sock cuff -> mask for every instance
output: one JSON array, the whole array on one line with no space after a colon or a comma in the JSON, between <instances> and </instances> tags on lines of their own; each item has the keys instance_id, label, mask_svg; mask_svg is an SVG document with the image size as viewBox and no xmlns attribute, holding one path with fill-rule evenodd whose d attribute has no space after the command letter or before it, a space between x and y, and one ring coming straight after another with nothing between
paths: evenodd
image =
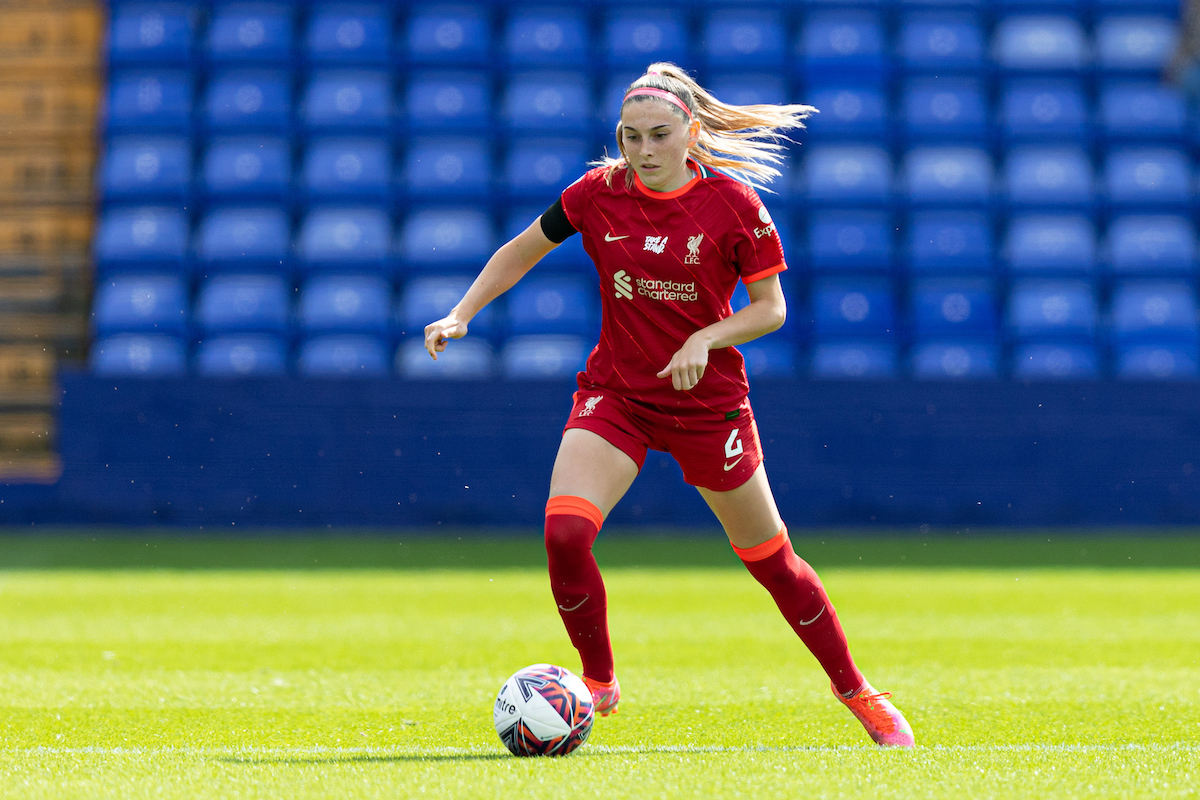
<instances>
[{"instance_id":1,"label":"sock cuff","mask_svg":"<svg viewBox=\"0 0 1200 800\"><path fill-rule=\"evenodd\" d=\"M790 542L785 524L777 535L765 542L750 548L743 549L731 544L736 553L743 562L754 562L764 560L772 556Z\"/></svg>"},{"instance_id":2,"label":"sock cuff","mask_svg":"<svg viewBox=\"0 0 1200 800\"><path fill-rule=\"evenodd\" d=\"M549 499L546 506L545 513L547 517L554 515L569 515L582 517L593 523L599 532L603 524L603 515L599 508L585 498L567 495L559 495Z\"/></svg>"}]
</instances>

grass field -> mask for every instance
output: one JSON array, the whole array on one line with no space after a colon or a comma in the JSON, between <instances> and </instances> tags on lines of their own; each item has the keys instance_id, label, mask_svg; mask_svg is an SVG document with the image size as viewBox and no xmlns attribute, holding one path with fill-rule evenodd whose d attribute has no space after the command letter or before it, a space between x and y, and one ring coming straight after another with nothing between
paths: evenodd
<instances>
[{"instance_id":1,"label":"grass field","mask_svg":"<svg viewBox=\"0 0 1200 800\"><path fill-rule=\"evenodd\" d=\"M879 539L828 531L795 541L820 571L841 614L859 664L878 688L889 690L914 726L919 746L911 752L879 751L829 693L827 681L761 590L718 539L603 538L596 551L605 569L623 698L620 715L599 720L587 746L565 759L518 759L507 755L490 725L493 695L511 671L538 660L578 666L549 596L537 538L169 539L151 534L0 538L0 795L6 798L729 797L1194 797L1200 794L1200 537L1123 536L1083 537L1036 531L1015 540L980 534Z\"/></svg>"}]
</instances>

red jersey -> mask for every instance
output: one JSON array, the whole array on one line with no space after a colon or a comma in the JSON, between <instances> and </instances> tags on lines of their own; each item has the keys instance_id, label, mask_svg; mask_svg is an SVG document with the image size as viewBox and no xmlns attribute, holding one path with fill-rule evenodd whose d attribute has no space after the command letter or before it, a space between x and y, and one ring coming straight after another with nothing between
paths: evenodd
<instances>
[{"instance_id":1,"label":"red jersey","mask_svg":"<svg viewBox=\"0 0 1200 800\"><path fill-rule=\"evenodd\" d=\"M562 193L562 207L599 272L602 303L601 336L578 380L580 388L605 387L632 400L672 409L712 410L722 413L738 407L749 392L742 355L733 347L711 350L703 378L690 392L675 391L669 378L656 377L692 333L733 314L729 301L738 280L749 283L786 270L781 243L768 211L752 188L689 159L696 176L680 189L666 193L651 191L635 177L633 187L626 188L626 168L617 169L608 185L604 166L589 171Z\"/></svg>"}]
</instances>

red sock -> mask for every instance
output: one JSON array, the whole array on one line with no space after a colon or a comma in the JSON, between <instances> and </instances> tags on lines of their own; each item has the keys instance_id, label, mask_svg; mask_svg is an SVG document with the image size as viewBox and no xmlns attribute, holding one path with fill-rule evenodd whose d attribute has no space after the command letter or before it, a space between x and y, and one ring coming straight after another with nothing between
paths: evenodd
<instances>
[{"instance_id":1,"label":"red sock","mask_svg":"<svg viewBox=\"0 0 1200 800\"><path fill-rule=\"evenodd\" d=\"M606 683L614 678L614 665L607 623L607 609L605 587L591 548L603 523L603 515L595 505L583 498L571 496L555 496L546 505L545 543L547 549L552 592L568 634L581 659L583 676Z\"/></svg>"},{"instance_id":2,"label":"red sock","mask_svg":"<svg viewBox=\"0 0 1200 800\"><path fill-rule=\"evenodd\" d=\"M786 620L823 667L838 692L845 694L855 691L863 685L864 678L851 657L847 642L834 608L821 582L811 566L797 556L784 527L776 537L755 547L746 549L734 548L751 574L769 591Z\"/></svg>"}]
</instances>

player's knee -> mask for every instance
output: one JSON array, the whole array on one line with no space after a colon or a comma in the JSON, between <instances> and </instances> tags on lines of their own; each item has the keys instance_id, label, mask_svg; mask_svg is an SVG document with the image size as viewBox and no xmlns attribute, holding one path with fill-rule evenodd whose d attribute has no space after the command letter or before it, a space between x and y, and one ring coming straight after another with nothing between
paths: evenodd
<instances>
[{"instance_id":1,"label":"player's knee","mask_svg":"<svg viewBox=\"0 0 1200 800\"><path fill-rule=\"evenodd\" d=\"M556 514L546 517L545 532L545 542L547 551L551 554L590 550L598 533L594 524L588 519L572 515Z\"/></svg>"}]
</instances>

